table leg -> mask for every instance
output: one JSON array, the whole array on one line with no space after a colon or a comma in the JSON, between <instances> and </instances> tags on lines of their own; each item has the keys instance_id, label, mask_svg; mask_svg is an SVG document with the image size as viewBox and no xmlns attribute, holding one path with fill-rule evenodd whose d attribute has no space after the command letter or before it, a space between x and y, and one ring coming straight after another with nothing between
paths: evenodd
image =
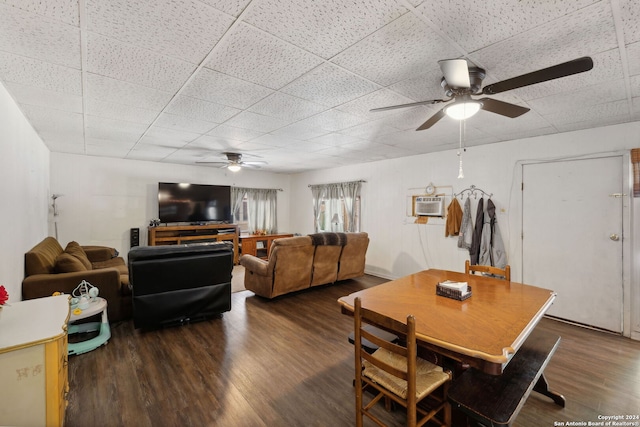
<instances>
[{"instance_id":1,"label":"table leg","mask_svg":"<svg viewBox=\"0 0 640 427\"><path fill-rule=\"evenodd\" d=\"M549 389L549 385L543 373L542 373L535 385L533 389L535 391L549 397L559 406L564 408L566 401L563 395L560 394Z\"/></svg>"}]
</instances>

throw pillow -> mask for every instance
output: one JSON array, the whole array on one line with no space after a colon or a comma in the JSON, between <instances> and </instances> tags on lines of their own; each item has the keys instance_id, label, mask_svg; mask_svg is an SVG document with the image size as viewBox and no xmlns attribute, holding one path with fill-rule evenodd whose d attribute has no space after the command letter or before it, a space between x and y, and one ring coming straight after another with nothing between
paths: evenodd
<instances>
[{"instance_id":1,"label":"throw pillow","mask_svg":"<svg viewBox=\"0 0 640 427\"><path fill-rule=\"evenodd\" d=\"M82 247L75 241L70 241L67 245L64 252L65 252L77 258L84 266L86 270L92 270L92 265L88 258L86 253Z\"/></svg>"},{"instance_id":2,"label":"throw pillow","mask_svg":"<svg viewBox=\"0 0 640 427\"><path fill-rule=\"evenodd\" d=\"M56 257L55 266L55 271L59 273L65 273L83 271L87 270L82 262L77 258L68 253L63 252Z\"/></svg>"}]
</instances>

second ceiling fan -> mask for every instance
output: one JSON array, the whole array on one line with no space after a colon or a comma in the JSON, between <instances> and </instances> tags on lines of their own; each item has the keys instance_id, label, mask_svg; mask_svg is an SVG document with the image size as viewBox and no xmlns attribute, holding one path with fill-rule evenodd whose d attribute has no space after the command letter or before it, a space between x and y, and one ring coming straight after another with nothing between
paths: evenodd
<instances>
[{"instance_id":1,"label":"second ceiling fan","mask_svg":"<svg viewBox=\"0 0 640 427\"><path fill-rule=\"evenodd\" d=\"M438 99L372 109L373 112L424 105L453 102L443 108L415 130L424 130L431 127L446 115L461 120L469 117L480 109L508 117L515 118L529 111L529 108L490 98L473 99L471 95L492 95L519 88L588 71L593 68L593 60L589 57L582 57L577 59L491 84L481 88L482 82L486 75L485 70L481 68L469 65L465 59L440 60L439 64L443 74L441 84L448 99Z\"/></svg>"}]
</instances>

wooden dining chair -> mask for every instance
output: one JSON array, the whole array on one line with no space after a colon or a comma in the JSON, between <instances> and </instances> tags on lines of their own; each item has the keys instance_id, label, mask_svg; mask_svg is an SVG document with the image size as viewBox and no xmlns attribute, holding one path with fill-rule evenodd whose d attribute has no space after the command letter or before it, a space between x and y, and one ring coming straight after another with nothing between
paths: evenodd
<instances>
[{"instance_id":1,"label":"wooden dining chair","mask_svg":"<svg viewBox=\"0 0 640 427\"><path fill-rule=\"evenodd\" d=\"M354 303L355 357L356 426L363 427L363 416L367 416L379 425L386 425L371 411L382 398L389 398L407 409L407 426L414 427L423 425L430 420L442 426L451 426L451 409L447 399L447 393L451 378L451 374L445 371L439 366L417 357L417 344L415 332L415 319L413 315L408 315L406 324L394 320L370 310L362 308L360 298L356 298ZM366 324L374 324L406 336L406 346L386 341L367 331ZM362 345L362 337L380 347L372 354L367 353ZM363 398L363 390L365 386L376 391L377 395L366 404ZM422 401L429 406L416 405Z\"/></svg>"},{"instance_id":2,"label":"wooden dining chair","mask_svg":"<svg viewBox=\"0 0 640 427\"><path fill-rule=\"evenodd\" d=\"M465 260L465 274L474 274L477 272L500 277L507 281L510 281L510 266L506 265L504 269L492 266L484 265L471 265L469 260Z\"/></svg>"}]
</instances>

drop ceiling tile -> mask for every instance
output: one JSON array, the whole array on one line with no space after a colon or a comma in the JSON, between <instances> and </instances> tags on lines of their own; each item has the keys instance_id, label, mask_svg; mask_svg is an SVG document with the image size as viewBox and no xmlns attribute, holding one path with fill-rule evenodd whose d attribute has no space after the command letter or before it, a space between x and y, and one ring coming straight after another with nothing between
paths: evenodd
<instances>
[{"instance_id":1,"label":"drop ceiling tile","mask_svg":"<svg viewBox=\"0 0 640 427\"><path fill-rule=\"evenodd\" d=\"M330 132L324 129L316 128L312 128L304 123L299 122L281 128L271 132L272 135L276 135L287 136L297 139L302 140L306 140L323 135Z\"/></svg>"},{"instance_id":2,"label":"drop ceiling tile","mask_svg":"<svg viewBox=\"0 0 640 427\"><path fill-rule=\"evenodd\" d=\"M303 153L313 153L325 150L328 146L319 142L310 141L297 141L293 144L287 145L285 150L280 151L276 152L278 157L285 157L289 156L293 160L300 160L305 157Z\"/></svg>"},{"instance_id":3,"label":"drop ceiling tile","mask_svg":"<svg viewBox=\"0 0 640 427\"><path fill-rule=\"evenodd\" d=\"M416 10L425 18L442 28L450 38L460 45L465 51L470 52L495 43L575 12L596 2L596 0L548 1L528 1L515 3L511 0L493 0L488 4L484 2L471 2L464 0L453 0L448 2L432 1L426 1Z\"/></svg>"},{"instance_id":4,"label":"drop ceiling tile","mask_svg":"<svg viewBox=\"0 0 640 427\"><path fill-rule=\"evenodd\" d=\"M635 76L631 77L632 96L635 97L640 97L640 75Z\"/></svg>"},{"instance_id":5,"label":"drop ceiling tile","mask_svg":"<svg viewBox=\"0 0 640 427\"><path fill-rule=\"evenodd\" d=\"M13 83L5 83L6 87L12 95L15 100L20 104L37 105L35 106L48 107L55 106L56 109L76 113L82 113L83 104L80 96L43 89L37 87L29 86Z\"/></svg>"},{"instance_id":6,"label":"drop ceiling tile","mask_svg":"<svg viewBox=\"0 0 640 427\"><path fill-rule=\"evenodd\" d=\"M283 92L330 107L334 107L380 89L378 85L343 70L336 66L331 64L323 64L293 82L282 89Z\"/></svg>"},{"instance_id":7,"label":"drop ceiling tile","mask_svg":"<svg viewBox=\"0 0 640 427\"><path fill-rule=\"evenodd\" d=\"M588 106L571 110L565 110L561 112L557 112L553 114L545 115L545 118L555 126L566 125L572 123L582 122L596 120L601 120L613 117L618 117L630 114L629 103L627 99L623 100Z\"/></svg>"},{"instance_id":8,"label":"drop ceiling tile","mask_svg":"<svg viewBox=\"0 0 640 427\"><path fill-rule=\"evenodd\" d=\"M79 70L50 63L39 60L0 51L0 79L5 82L12 82L39 88L46 90L59 92L74 95L82 95L82 89L81 72Z\"/></svg>"},{"instance_id":9,"label":"drop ceiling tile","mask_svg":"<svg viewBox=\"0 0 640 427\"><path fill-rule=\"evenodd\" d=\"M459 52L450 45L435 31L413 14L406 14L397 20L350 47L331 61L353 72L379 84L385 86L423 73L427 70L435 70L439 68L434 58L449 58L459 56Z\"/></svg>"},{"instance_id":10,"label":"drop ceiling tile","mask_svg":"<svg viewBox=\"0 0 640 427\"><path fill-rule=\"evenodd\" d=\"M623 28L625 43L628 44L640 41L640 3L636 0L620 0L622 21L623 21Z\"/></svg>"},{"instance_id":11,"label":"drop ceiling tile","mask_svg":"<svg viewBox=\"0 0 640 427\"><path fill-rule=\"evenodd\" d=\"M360 138L339 133L333 132L310 140L307 142L322 144L326 146L343 146L348 144L352 144L357 142L361 142Z\"/></svg>"},{"instance_id":12,"label":"drop ceiling tile","mask_svg":"<svg viewBox=\"0 0 640 427\"><path fill-rule=\"evenodd\" d=\"M35 105L20 105L21 109L28 119L31 124L41 136L45 132L69 135L78 134L82 137L83 129L83 116L78 113L71 112Z\"/></svg>"},{"instance_id":13,"label":"drop ceiling tile","mask_svg":"<svg viewBox=\"0 0 640 427\"><path fill-rule=\"evenodd\" d=\"M255 144L259 144L263 146L270 147L284 147L300 142L299 140L293 138L289 138L268 134L266 134L251 140L250 143Z\"/></svg>"},{"instance_id":14,"label":"drop ceiling tile","mask_svg":"<svg viewBox=\"0 0 640 427\"><path fill-rule=\"evenodd\" d=\"M583 56L590 56L613 49L617 47L617 39L609 2L599 2L599 3L517 35L473 53L470 58L476 63L481 64L486 68L488 74L494 78L503 79L519 75L554 65ZM589 43L584 42L589 39Z\"/></svg>"},{"instance_id":15,"label":"drop ceiling tile","mask_svg":"<svg viewBox=\"0 0 640 427\"><path fill-rule=\"evenodd\" d=\"M98 144L91 144L87 141L86 150L86 154L93 156L110 157L121 158L125 158L129 152L132 144L128 145L110 144L100 139Z\"/></svg>"},{"instance_id":16,"label":"drop ceiling tile","mask_svg":"<svg viewBox=\"0 0 640 427\"><path fill-rule=\"evenodd\" d=\"M306 125L312 128L325 129L323 130L334 132L361 124L367 121L365 118L346 113L333 109L332 109L300 121L299 123Z\"/></svg>"},{"instance_id":17,"label":"drop ceiling tile","mask_svg":"<svg viewBox=\"0 0 640 427\"><path fill-rule=\"evenodd\" d=\"M640 42L637 42L630 45L626 48L627 55L629 68L629 74L633 76L636 75L640 75Z\"/></svg>"},{"instance_id":18,"label":"drop ceiling tile","mask_svg":"<svg viewBox=\"0 0 640 427\"><path fill-rule=\"evenodd\" d=\"M228 124L220 124L206 134L210 135L209 136L222 138L226 138L235 140L245 142L264 134L264 132L257 131L226 125Z\"/></svg>"},{"instance_id":19,"label":"drop ceiling tile","mask_svg":"<svg viewBox=\"0 0 640 427\"><path fill-rule=\"evenodd\" d=\"M222 123L241 111L231 107L213 103L185 96L178 96L168 107L166 111L175 114L216 123Z\"/></svg>"},{"instance_id":20,"label":"drop ceiling tile","mask_svg":"<svg viewBox=\"0 0 640 427\"><path fill-rule=\"evenodd\" d=\"M567 92L529 101L528 105L538 113L543 115L547 115L555 112L561 113L565 110L571 110L604 103L626 99L626 88L624 79L593 86L588 86L577 91Z\"/></svg>"},{"instance_id":21,"label":"drop ceiling tile","mask_svg":"<svg viewBox=\"0 0 640 427\"><path fill-rule=\"evenodd\" d=\"M414 102L414 100L387 89L381 89L336 107L336 110L368 118L372 120L376 120L386 115L393 114L393 110L376 112L370 112L371 109L381 107L404 104Z\"/></svg>"},{"instance_id":22,"label":"drop ceiling tile","mask_svg":"<svg viewBox=\"0 0 640 427\"><path fill-rule=\"evenodd\" d=\"M74 154L82 155L85 154L85 149L84 144L80 144L71 142L67 139L61 138L59 139L53 138L47 142L47 147L52 151L61 153Z\"/></svg>"},{"instance_id":23,"label":"drop ceiling tile","mask_svg":"<svg viewBox=\"0 0 640 427\"><path fill-rule=\"evenodd\" d=\"M120 141L124 143L129 142L135 142L140 138L147 128L145 124L110 119L96 116L85 115L86 125L86 130L85 134L87 138L91 138L113 140Z\"/></svg>"},{"instance_id":24,"label":"drop ceiling tile","mask_svg":"<svg viewBox=\"0 0 640 427\"><path fill-rule=\"evenodd\" d=\"M226 138L210 137L212 136L203 135L188 144L189 148L203 149L217 152L211 155L219 156L224 160L224 155L220 153L229 151L236 152L240 150L240 148L243 144L242 142Z\"/></svg>"},{"instance_id":25,"label":"drop ceiling tile","mask_svg":"<svg viewBox=\"0 0 640 427\"><path fill-rule=\"evenodd\" d=\"M200 0L201 2L231 15L238 17L251 1L252 0Z\"/></svg>"},{"instance_id":26,"label":"drop ceiling tile","mask_svg":"<svg viewBox=\"0 0 640 427\"><path fill-rule=\"evenodd\" d=\"M67 25L61 25L57 22L49 18L31 13L12 7L0 4L0 51L6 51L19 55L37 59L72 68L80 69L80 33L79 28Z\"/></svg>"},{"instance_id":27,"label":"drop ceiling tile","mask_svg":"<svg viewBox=\"0 0 640 427\"><path fill-rule=\"evenodd\" d=\"M158 115L158 112L136 107L124 105L124 104L102 101L95 98L89 98L85 104L85 112L90 115L116 120L140 123L148 125L152 123Z\"/></svg>"},{"instance_id":28,"label":"drop ceiling tile","mask_svg":"<svg viewBox=\"0 0 640 427\"><path fill-rule=\"evenodd\" d=\"M360 125L355 126L341 130L340 133L347 135L354 136L361 139L373 140L379 136L398 132L398 129L385 124L377 120L375 121L369 121Z\"/></svg>"},{"instance_id":29,"label":"drop ceiling tile","mask_svg":"<svg viewBox=\"0 0 640 427\"><path fill-rule=\"evenodd\" d=\"M167 113L165 112L160 115L154 124L156 127L176 130L181 131L189 131L201 134L206 133L216 127L216 123L201 120L183 116Z\"/></svg>"},{"instance_id":30,"label":"drop ceiling tile","mask_svg":"<svg viewBox=\"0 0 640 427\"><path fill-rule=\"evenodd\" d=\"M85 89L87 99L98 99L107 102L118 103L135 107L140 106L144 106L148 109L160 112L172 98L172 93L162 91L148 87L91 73L86 73L86 79L87 85Z\"/></svg>"},{"instance_id":31,"label":"drop ceiling tile","mask_svg":"<svg viewBox=\"0 0 640 427\"><path fill-rule=\"evenodd\" d=\"M556 132L567 132L580 130L584 129L588 129L593 127L593 123L595 122L597 127L601 127L619 124L622 123L629 122L628 118L624 116L611 116L607 117L599 117L592 121L585 121L573 122L560 125L556 125ZM640 116L635 116L635 121L640 120Z\"/></svg>"},{"instance_id":32,"label":"drop ceiling tile","mask_svg":"<svg viewBox=\"0 0 640 427\"><path fill-rule=\"evenodd\" d=\"M245 21L274 35L324 58L328 59L377 29L382 27L408 11L405 7L392 0L362 0L345 2L341 0L327 0L315 2L302 2L294 0L262 0L253 5L244 18Z\"/></svg>"},{"instance_id":33,"label":"drop ceiling tile","mask_svg":"<svg viewBox=\"0 0 640 427\"><path fill-rule=\"evenodd\" d=\"M436 63L436 67L426 66L431 70L400 81L389 86L387 88L415 101L413 102L440 99L446 99L442 85L441 87L442 73Z\"/></svg>"},{"instance_id":34,"label":"drop ceiling tile","mask_svg":"<svg viewBox=\"0 0 640 427\"><path fill-rule=\"evenodd\" d=\"M176 59L165 56L92 33L88 33L87 52L87 71L120 80L169 92L175 92L184 84L195 69L195 65Z\"/></svg>"},{"instance_id":35,"label":"drop ceiling tile","mask_svg":"<svg viewBox=\"0 0 640 427\"><path fill-rule=\"evenodd\" d=\"M43 16L75 26L79 26L79 12L77 0L49 0L45 1L39 0L2 0L0 3L17 8L21 9L28 12Z\"/></svg>"},{"instance_id":36,"label":"drop ceiling tile","mask_svg":"<svg viewBox=\"0 0 640 427\"><path fill-rule=\"evenodd\" d=\"M322 111L326 110L327 107L281 92L276 92L249 108L249 111L273 117L281 118L287 120L297 120L309 117Z\"/></svg>"},{"instance_id":37,"label":"drop ceiling tile","mask_svg":"<svg viewBox=\"0 0 640 427\"><path fill-rule=\"evenodd\" d=\"M248 111L244 111L224 123L227 125L261 132L270 132L286 125L287 125L287 122L281 119L262 115Z\"/></svg>"},{"instance_id":38,"label":"drop ceiling tile","mask_svg":"<svg viewBox=\"0 0 640 427\"><path fill-rule=\"evenodd\" d=\"M172 147L164 147L156 145L142 144L138 144L128 153L127 158L129 159L151 161L161 161L165 158L173 153L176 149Z\"/></svg>"},{"instance_id":39,"label":"drop ceiling tile","mask_svg":"<svg viewBox=\"0 0 640 427\"><path fill-rule=\"evenodd\" d=\"M268 88L209 69L203 67L195 76L184 88L182 95L200 99L237 108L246 109L262 99L273 93L273 90Z\"/></svg>"},{"instance_id":40,"label":"drop ceiling tile","mask_svg":"<svg viewBox=\"0 0 640 427\"><path fill-rule=\"evenodd\" d=\"M112 0L108 2L101 0L87 0L87 30L160 54L180 59L198 65L205 57L234 21L232 17L199 2L188 0L178 2L170 0L144 1Z\"/></svg>"},{"instance_id":41,"label":"drop ceiling tile","mask_svg":"<svg viewBox=\"0 0 640 427\"><path fill-rule=\"evenodd\" d=\"M152 128L140 139L139 144L148 145L158 145L164 147L171 147L180 148L197 139L200 135L196 133L164 128Z\"/></svg>"},{"instance_id":42,"label":"drop ceiling tile","mask_svg":"<svg viewBox=\"0 0 640 427\"><path fill-rule=\"evenodd\" d=\"M322 60L297 47L291 45L264 32L242 23L230 30L229 34L217 45L205 66L212 69L273 89L279 89L303 74L321 64Z\"/></svg>"}]
</instances>

